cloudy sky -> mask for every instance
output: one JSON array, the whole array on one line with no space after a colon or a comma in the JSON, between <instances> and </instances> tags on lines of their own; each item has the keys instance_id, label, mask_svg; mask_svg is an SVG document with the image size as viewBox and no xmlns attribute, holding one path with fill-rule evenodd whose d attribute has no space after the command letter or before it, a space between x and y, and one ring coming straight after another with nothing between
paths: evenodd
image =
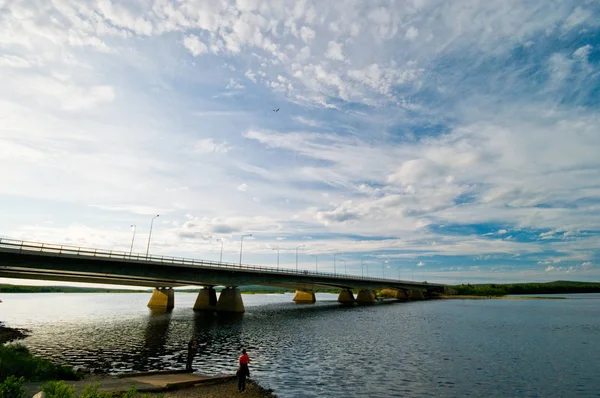
<instances>
[{"instance_id":1,"label":"cloudy sky","mask_svg":"<svg viewBox=\"0 0 600 398\"><path fill-rule=\"evenodd\" d=\"M371 275L453 283L519 281L600 280L600 6L597 1L441 0L372 1L168 0L119 2L70 0L0 0L0 237L129 251L136 224L134 251L145 252L152 218L155 214L151 253L218 260L223 239L223 261L239 262L240 237L245 233L243 262L275 267L279 247L281 267L295 267L297 246L300 268L333 271L333 253L338 254L338 271L361 274L361 259Z\"/></svg>"}]
</instances>

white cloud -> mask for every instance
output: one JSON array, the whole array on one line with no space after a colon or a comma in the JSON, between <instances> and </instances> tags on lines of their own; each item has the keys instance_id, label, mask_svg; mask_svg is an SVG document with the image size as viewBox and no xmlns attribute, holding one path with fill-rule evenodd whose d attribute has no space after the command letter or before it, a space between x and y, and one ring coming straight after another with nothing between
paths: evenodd
<instances>
[{"instance_id":1,"label":"white cloud","mask_svg":"<svg viewBox=\"0 0 600 398\"><path fill-rule=\"evenodd\" d=\"M248 185L244 183L243 183L241 184L237 187L238 192L239 191L242 192L246 192L248 188Z\"/></svg>"},{"instance_id":2,"label":"white cloud","mask_svg":"<svg viewBox=\"0 0 600 398\"><path fill-rule=\"evenodd\" d=\"M328 44L327 51L326 49L325 57L332 60L342 61L344 60L344 56L342 52L343 50L343 44L334 41L330 41Z\"/></svg>"},{"instance_id":3,"label":"white cloud","mask_svg":"<svg viewBox=\"0 0 600 398\"><path fill-rule=\"evenodd\" d=\"M193 56L199 56L204 54L208 52L208 48L205 43L200 40L198 36L192 35L186 35L183 41L184 46L186 47Z\"/></svg>"},{"instance_id":4,"label":"white cloud","mask_svg":"<svg viewBox=\"0 0 600 398\"><path fill-rule=\"evenodd\" d=\"M203 154L212 153L224 153L228 152L231 148L226 142L216 143L213 139L209 138L210 139L203 139L196 142L194 148L194 152Z\"/></svg>"},{"instance_id":5,"label":"white cloud","mask_svg":"<svg viewBox=\"0 0 600 398\"><path fill-rule=\"evenodd\" d=\"M577 50L573 52L573 57L575 57L580 59L586 62L588 61L589 54L590 54L593 47L591 45L587 44L587 45L581 47L577 49Z\"/></svg>"},{"instance_id":6,"label":"white cloud","mask_svg":"<svg viewBox=\"0 0 600 398\"><path fill-rule=\"evenodd\" d=\"M411 40L417 38L419 34L419 32L417 28L411 26L411 27L408 28L405 34L405 38L409 40Z\"/></svg>"},{"instance_id":7,"label":"white cloud","mask_svg":"<svg viewBox=\"0 0 600 398\"><path fill-rule=\"evenodd\" d=\"M307 26L303 26L300 30L300 36L304 42L308 43L309 42L315 39L316 35L315 31Z\"/></svg>"},{"instance_id":8,"label":"white cloud","mask_svg":"<svg viewBox=\"0 0 600 398\"><path fill-rule=\"evenodd\" d=\"M420 261L421 262L417 263L417 267L418 266L420 267L424 265L424 262Z\"/></svg>"}]
</instances>

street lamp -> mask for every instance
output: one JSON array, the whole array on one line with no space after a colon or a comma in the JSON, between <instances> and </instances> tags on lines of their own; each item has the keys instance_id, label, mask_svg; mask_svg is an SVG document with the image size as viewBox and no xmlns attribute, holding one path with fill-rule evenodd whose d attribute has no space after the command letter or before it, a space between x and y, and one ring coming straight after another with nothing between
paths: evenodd
<instances>
[{"instance_id":1,"label":"street lamp","mask_svg":"<svg viewBox=\"0 0 600 398\"><path fill-rule=\"evenodd\" d=\"M389 263L388 262L388 260L386 260L382 262L382 275L384 279L385 277L385 264Z\"/></svg>"},{"instance_id":2,"label":"street lamp","mask_svg":"<svg viewBox=\"0 0 600 398\"><path fill-rule=\"evenodd\" d=\"M223 242L224 243L222 239L221 238L217 238L217 241L220 241L221 243L220 257L220 261L218 262L222 263L223 246Z\"/></svg>"},{"instance_id":3,"label":"street lamp","mask_svg":"<svg viewBox=\"0 0 600 398\"><path fill-rule=\"evenodd\" d=\"M305 245L300 245L296 247L296 271L298 271L298 249L301 247L305 247Z\"/></svg>"},{"instance_id":4,"label":"street lamp","mask_svg":"<svg viewBox=\"0 0 600 398\"><path fill-rule=\"evenodd\" d=\"M344 262L345 275L346 274L347 276L347 272L346 261L343 259L340 260Z\"/></svg>"},{"instance_id":5,"label":"street lamp","mask_svg":"<svg viewBox=\"0 0 600 398\"><path fill-rule=\"evenodd\" d=\"M151 236L152 232L153 222L155 218L159 217L158 213L157 215L153 217L151 221L151 225L149 235L147 248L146 257L148 257L149 249L151 240Z\"/></svg>"},{"instance_id":6,"label":"street lamp","mask_svg":"<svg viewBox=\"0 0 600 398\"><path fill-rule=\"evenodd\" d=\"M336 256L342 254L340 253L334 253L334 274L336 274Z\"/></svg>"},{"instance_id":7,"label":"street lamp","mask_svg":"<svg viewBox=\"0 0 600 398\"><path fill-rule=\"evenodd\" d=\"M131 225L131 226L133 229L133 235L131 245L130 252L130 256L132 255L132 251L135 237L136 229L136 225Z\"/></svg>"},{"instance_id":8,"label":"street lamp","mask_svg":"<svg viewBox=\"0 0 600 398\"><path fill-rule=\"evenodd\" d=\"M315 271L318 272L318 259L317 255L312 255L315 259Z\"/></svg>"},{"instance_id":9,"label":"street lamp","mask_svg":"<svg viewBox=\"0 0 600 398\"><path fill-rule=\"evenodd\" d=\"M271 249L273 250L277 250L277 268L279 271L279 267L280 261L279 263L280 252L280 248L278 247Z\"/></svg>"},{"instance_id":10,"label":"street lamp","mask_svg":"<svg viewBox=\"0 0 600 398\"><path fill-rule=\"evenodd\" d=\"M253 235L251 234L245 234L247 235L242 235L241 239L240 252L240 257L239 264L241 268L242 259L242 257L243 241L244 237L251 236Z\"/></svg>"}]
</instances>

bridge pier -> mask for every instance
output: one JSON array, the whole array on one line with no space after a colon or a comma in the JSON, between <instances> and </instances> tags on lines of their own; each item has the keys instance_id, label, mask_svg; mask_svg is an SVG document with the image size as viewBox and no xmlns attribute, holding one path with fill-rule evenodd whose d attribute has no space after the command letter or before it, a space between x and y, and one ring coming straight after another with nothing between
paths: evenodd
<instances>
[{"instance_id":1,"label":"bridge pier","mask_svg":"<svg viewBox=\"0 0 600 398\"><path fill-rule=\"evenodd\" d=\"M244 305L242 300L241 293L236 287L227 287L221 291L216 307L216 312L237 313L244 313L245 311Z\"/></svg>"},{"instance_id":2,"label":"bridge pier","mask_svg":"<svg viewBox=\"0 0 600 398\"><path fill-rule=\"evenodd\" d=\"M217 303L217 298L215 289L211 286L209 287L205 287L199 292L193 308L195 312L196 311L216 311Z\"/></svg>"},{"instance_id":3,"label":"bridge pier","mask_svg":"<svg viewBox=\"0 0 600 398\"><path fill-rule=\"evenodd\" d=\"M159 309L170 310L174 308L174 290L170 287L158 287L155 288L149 301L147 307L154 309Z\"/></svg>"},{"instance_id":4,"label":"bridge pier","mask_svg":"<svg viewBox=\"0 0 600 398\"><path fill-rule=\"evenodd\" d=\"M296 290L296 293L293 299L294 302L299 303L315 303L316 299L314 291L310 291Z\"/></svg>"},{"instance_id":5,"label":"bridge pier","mask_svg":"<svg viewBox=\"0 0 600 398\"><path fill-rule=\"evenodd\" d=\"M360 289L358 293L356 298L356 302L359 304L371 304L375 303L376 299L376 298L372 291L368 289Z\"/></svg>"},{"instance_id":6,"label":"bridge pier","mask_svg":"<svg viewBox=\"0 0 600 398\"><path fill-rule=\"evenodd\" d=\"M337 301L344 304L353 304L354 302L354 296L351 290L349 289L343 289L340 293Z\"/></svg>"},{"instance_id":7,"label":"bridge pier","mask_svg":"<svg viewBox=\"0 0 600 398\"><path fill-rule=\"evenodd\" d=\"M409 298L409 296L406 291L401 290L397 290L399 291L396 291L395 298L399 300L408 300Z\"/></svg>"},{"instance_id":8,"label":"bridge pier","mask_svg":"<svg viewBox=\"0 0 600 398\"><path fill-rule=\"evenodd\" d=\"M418 290L411 290L410 293L410 299L413 300L424 300L425 298L422 291Z\"/></svg>"}]
</instances>

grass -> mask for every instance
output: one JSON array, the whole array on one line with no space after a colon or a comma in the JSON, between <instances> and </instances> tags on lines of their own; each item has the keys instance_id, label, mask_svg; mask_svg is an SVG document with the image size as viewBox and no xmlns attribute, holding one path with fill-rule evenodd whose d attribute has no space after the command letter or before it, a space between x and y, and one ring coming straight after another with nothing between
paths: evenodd
<instances>
[{"instance_id":1,"label":"grass","mask_svg":"<svg viewBox=\"0 0 600 398\"><path fill-rule=\"evenodd\" d=\"M39 358L31 354L25 346L18 344L0 345L0 383L12 376L18 378L22 378L26 381L40 381L57 379L68 380L77 380L82 378L70 367L54 364L47 360Z\"/></svg>"}]
</instances>

